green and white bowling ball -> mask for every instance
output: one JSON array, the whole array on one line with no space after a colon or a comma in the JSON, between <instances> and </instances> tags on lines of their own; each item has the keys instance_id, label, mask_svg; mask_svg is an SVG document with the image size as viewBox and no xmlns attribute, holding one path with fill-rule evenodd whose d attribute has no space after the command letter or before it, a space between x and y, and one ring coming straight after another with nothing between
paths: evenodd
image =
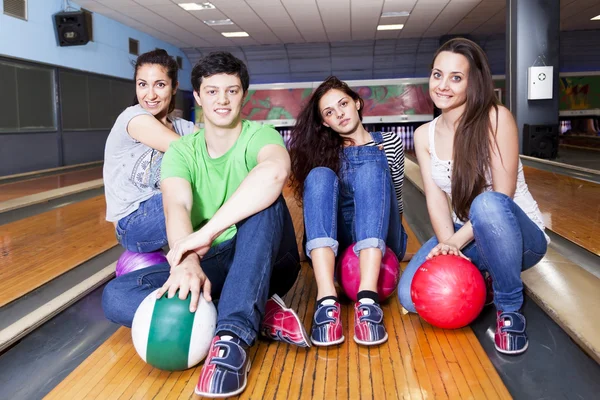
<instances>
[{"instance_id":1,"label":"green and white bowling ball","mask_svg":"<svg viewBox=\"0 0 600 400\"><path fill-rule=\"evenodd\" d=\"M196 365L207 356L216 328L217 312L213 303L206 301L202 295L195 313L188 311L191 299L189 294L185 300L180 300L177 293L173 298L167 298L165 293L160 299L156 299L156 291L146 297L135 312L131 330L134 347L141 358L149 364L159 369L169 371L188 369Z\"/></svg>"}]
</instances>

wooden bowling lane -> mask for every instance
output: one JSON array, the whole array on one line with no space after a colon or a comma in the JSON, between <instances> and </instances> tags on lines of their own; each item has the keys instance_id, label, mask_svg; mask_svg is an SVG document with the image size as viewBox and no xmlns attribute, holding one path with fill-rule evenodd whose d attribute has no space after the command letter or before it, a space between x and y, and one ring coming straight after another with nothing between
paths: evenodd
<instances>
[{"instance_id":1,"label":"wooden bowling lane","mask_svg":"<svg viewBox=\"0 0 600 400\"><path fill-rule=\"evenodd\" d=\"M600 256L600 185L590 182L547 171L525 166L524 171L525 177L531 193L538 204L547 228L559 235L573 242L595 254Z\"/></svg>"},{"instance_id":2,"label":"wooden bowling lane","mask_svg":"<svg viewBox=\"0 0 600 400\"><path fill-rule=\"evenodd\" d=\"M0 226L0 307L30 292L62 274L101 253L117 245L113 225L105 221L105 196L98 196L93 198Z\"/></svg>"},{"instance_id":3,"label":"wooden bowling lane","mask_svg":"<svg viewBox=\"0 0 600 400\"><path fill-rule=\"evenodd\" d=\"M102 167L91 168L54 175L3 184L0 183L0 202L31 195L54 189L62 188L102 178Z\"/></svg>"},{"instance_id":4,"label":"wooden bowling lane","mask_svg":"<svg viewBox=\"0 0 600 400\"><path fill-rule=\"evenodd\" d=\"M402 399L511 399L510 395L471 329L467 328L451 331L434 328L416 316L404 313L395 294L383 305L389 338L386 344L370 348L357 345L353 340L353 315L351 301L343 301L344 334L347 340L339 346L304 349L277 342L261 340L251 348L249 355L252 365L246 390L237 399ZM189 370L169 373L155 369L141 361L134 349L129 328L121 328L48 394L47 399L139 399L144 398L167 399L200 399L193 393L202 364ZM284 299L289 306L296 310L305 327L310 328L315 304L316 286L312 269L307 263L302 263L302 270L296 283ZM288 201L298 236L301 240L302 213L287 194ZM408 252L415 252L420 246L410 229Z\"/></svg>"}]
</instances>

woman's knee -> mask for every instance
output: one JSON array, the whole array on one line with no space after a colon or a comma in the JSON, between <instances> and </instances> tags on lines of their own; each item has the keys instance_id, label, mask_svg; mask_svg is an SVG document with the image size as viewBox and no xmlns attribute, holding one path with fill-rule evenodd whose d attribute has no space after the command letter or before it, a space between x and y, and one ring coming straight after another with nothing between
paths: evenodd
<instances>
[{"instance_id":1,"label":"woman's knee","mask_svg":"<svg viewBox=\"0 0 600 400\"><path fill-rule=\"evenodd\" d=\"M325 167L316 167L311 170L306 178L306 182L318 182L325 181L333 179L336 180L338 179L336 173L332 169Z\"/></svg>"},{"instance_id":2,"label":"woman's knee","mask_svg":"<svg viewBox=\"0 0 600 400\"><path fill-rule=\"evenodd\" d=\"M506 195L502 193L492 191L488 191L478 195L473 201L470 208L469 215L470 219L476 218L487 217L497 215L506 208L507 202L510 198Z\"/></svg>"}]
</instances>

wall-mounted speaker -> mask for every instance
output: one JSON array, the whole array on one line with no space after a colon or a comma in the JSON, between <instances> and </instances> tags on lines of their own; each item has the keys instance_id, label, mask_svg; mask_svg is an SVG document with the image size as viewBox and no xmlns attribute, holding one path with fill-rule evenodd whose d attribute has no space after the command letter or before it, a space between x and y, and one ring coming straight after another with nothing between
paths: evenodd
<instances>
[{"instance_id":1,"label":"wall-mounted speaker","mask_svg":"<svg viewBox=\"0 0 600 400\"><path fill-rule=\"evenodd\" d=\"M54 14L55 29L59 46L69 46L86 45L91 39L91 13L84 10L79 11L65 11Z\"/></svg>"},{"instance_id":2,"label":"wall-mounted speaker","mask_svg":"<svg viewBox=\"0 0 600 400\"><path fill-rule=\"evenodd\" d=\"M523 154L529 156L548 159L552 159L557 158L559 138L559 128L558 124L542 125L534 125L524 124L523 137Z\"/></svg>"}]
</instances>

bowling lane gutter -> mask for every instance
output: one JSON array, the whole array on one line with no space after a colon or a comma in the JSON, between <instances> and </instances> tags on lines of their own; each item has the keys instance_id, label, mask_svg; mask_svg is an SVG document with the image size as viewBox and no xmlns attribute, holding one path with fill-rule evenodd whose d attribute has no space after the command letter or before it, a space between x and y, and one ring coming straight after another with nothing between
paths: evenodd
<instances>
[{"instance_id":1,"label":"bowling lane gutter","mask_svg":"<svg viewBox=\"0 0 600 400\"><path fill-rule=\"evenodd\" d=\"M521 155L520 157L523 165L554 173L556 173L578 179L584 180L595 183L600 183L600 171L561 163L554 161Z\"/></svg>"},{"instance_id":2,"label":"bowling lane gutter","mask_svg":"<svg viewBox=\"0 0 600 400\"><path fill-rule=\"evenodd\" d=\"M19 220L41 214L48 211L92 198L97 196L104 195L104 186L97 188L97 187L72 194L63 196L39 203L23 207L0 213L0 225L2 225Z\"/></svg>"},{"instance_id":3,"label":"bowling lane gutter","mask_svg":"<svg viewBox=\"0 0 600 400\"><path fill-rule=\"evenodd\" d=\"M69 166L59 167L50 169L31 172L0 177L0 185L31 180L39 178L57 175L100 167L103 165L103 161L95 161L86 163Z\"/></svg>"},{"instance_id":4,"label":"bowling lane gutter","mask_svg":"<svg viewBox=\"0 0 600 400\"><path fill-rule=\"evenodd\" d=\"M68 307L101 285L114 277L115 264L122 251L121 246L115 246L69 271L20 298L0 308L0 352L7 348Z\"/></svg>"}]
</instances>

